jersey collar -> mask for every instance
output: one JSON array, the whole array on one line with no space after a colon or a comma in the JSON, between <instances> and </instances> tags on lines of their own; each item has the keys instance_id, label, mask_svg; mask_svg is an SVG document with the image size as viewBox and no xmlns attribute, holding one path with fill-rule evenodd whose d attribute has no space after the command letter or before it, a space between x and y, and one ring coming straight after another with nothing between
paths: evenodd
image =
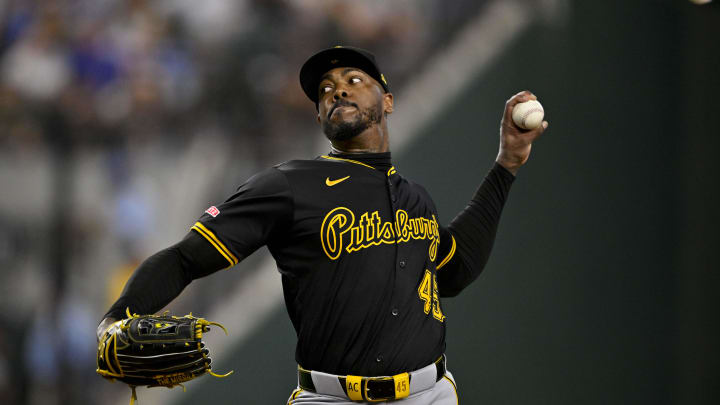
<instances>
[{"instance_id":1,"label":"jersey collar","mask_svg":"<svg viewBox=\"0 0 720 405\"><path fill-rule=\"evenodd\" d=\"M375 153L360 153L354 154L334 153L332 152L327 155L320 156L321 158L339 161L343 161L364 166L373 169L380 171L389 176L394 170L391 160L391 152Z\"/></svg>"}]
</instances>

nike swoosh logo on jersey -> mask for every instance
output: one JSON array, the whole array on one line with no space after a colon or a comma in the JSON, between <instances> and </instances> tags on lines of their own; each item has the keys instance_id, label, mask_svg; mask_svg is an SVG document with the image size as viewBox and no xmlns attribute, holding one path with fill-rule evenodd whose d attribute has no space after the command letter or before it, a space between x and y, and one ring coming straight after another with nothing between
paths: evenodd
<instances>
[{"instance_id":1,"label":"nike swoosh logo on jersey","mask_svg":"<svg viewBox=\"0 0 720 405\"><path fill-rule=\"evenodd\" d=\"M330 187L331 187L344 181L351 177L349 176L348 176L335 180L330 180L328 176L326 179L326 185Z\"/></svg>"}]
</instances>

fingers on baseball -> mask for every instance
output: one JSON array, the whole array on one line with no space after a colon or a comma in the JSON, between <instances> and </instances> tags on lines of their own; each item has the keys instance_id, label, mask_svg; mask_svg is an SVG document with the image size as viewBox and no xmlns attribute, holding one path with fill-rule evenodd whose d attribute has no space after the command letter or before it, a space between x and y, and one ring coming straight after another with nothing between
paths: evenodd
<instances>
[{"instance_id":1,"label":"fingers on baseball","mask_svg":"<svg viewBox=\"0 0 720 405\"><path fill-rule=\"evenodd\" d=\"M510 117L512 113L512 109L516 104L532 100L537 100L537 97L531 92L526 90L519 92L506 101L505 114Z\"/></svg>"},{"instance_id":2,"label":"fingers on baseball","mask_svg":"<svg viewBox=\"0 0 720 405\"><path fill-rule=\"evenodd\" d=\"M531 139L533 141L540 137L542 135L549 125L548 121L543 121L538 127L532 130L528 131L527 132Z\"/></svg>"}]
</instances>

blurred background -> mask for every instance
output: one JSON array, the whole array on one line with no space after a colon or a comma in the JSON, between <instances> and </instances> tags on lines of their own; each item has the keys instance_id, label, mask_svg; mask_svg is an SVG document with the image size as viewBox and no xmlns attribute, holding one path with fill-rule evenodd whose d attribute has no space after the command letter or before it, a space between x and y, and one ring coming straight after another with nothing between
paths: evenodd
<instances>
[{"instance_id":1,"label":"blurred background","mask_svg":"<svg viewBox=\"0 0 720 405\"><path fill-rule=\"evenodd\" d=\"M390 120L393 160L400 173L427 186L445 224L465 205L497 154L499 122L506 98L526 88L538 95L550 124L513 186L490 261L478 281L457 298L444 300L449 362L464 404L716 404L720 402L720 281L718 261L720 186L718 111L720 107L720 8L716 1L701 6L685 0L590 1L550 0L361 1L192 0L0 1L0 308L0 404L126 404L131 393L123 384L110 384L95 374L95 327L139 261L182 238L207 206L220 202L254 172L292 158L310 158L329 149L316 123L314 105L303 96L297 77L302 62L317 50L343 43L374 51L395 96L396 110ZM284 404L295 385L294 333L282 303L280 278L265 248L232 269L192 283L168 308L174 313L192 312L229 325L230 337L210 333L217 371L236 370L227 380L203 377L186 385L188 390L138 389L140 404Z\"/></svg>"}]
</instances>

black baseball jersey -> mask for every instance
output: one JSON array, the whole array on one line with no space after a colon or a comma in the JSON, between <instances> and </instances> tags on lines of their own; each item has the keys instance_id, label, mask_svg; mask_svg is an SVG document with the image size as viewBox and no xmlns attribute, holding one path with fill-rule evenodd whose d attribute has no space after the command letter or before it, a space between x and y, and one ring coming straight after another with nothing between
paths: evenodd
<instances>
[{"instance_id":1,"label":"black baseball jersey","mask_svg":"<svg viewBox=\"0 0 720 405\"><path fill-rule=\"evenodd\" d=\"M479 276L489 258L502 210L515 177L496 162L464 209L445 227L440 226L432 200L422 187L405 179L391 166L389 153L323 156L311 161L291 161L254 176L223 204L209 209L181 241L150 256L135 271L118 299L105 314L106 318L121 319L128 308L137 313L154 313L172 301L192 281L233 265L263 245L267 245L275 258L281 273L287 309L298 336L296 359L304 368L332 373L372 376L394 374L419 368L435 360L444 349L446 319L438 297L455 296Z\"/></svg>"},{"instance_id":2,"label":"black baseball jersey","mask_svg":"<svg viewBox=\"0 0 720 405\"><path fill-rule=\"evenodd\" d=\"M423 187L407 179L390 166L390 153L379 154L377 167L362 161L324 155L313 160L294 160L261 172L248 180L223 204L210 208L192 228L204 237L233 265L263 245L267 245L281 273L286 307L298 336L296 359L303 368L337 374L368 375L391 375L423 367L437 359L445 349L445 318L439 298L436 273L454 256L456 244L454 237L439 224L437 211L431 198Z\"/></svg>"}]
</instances>

